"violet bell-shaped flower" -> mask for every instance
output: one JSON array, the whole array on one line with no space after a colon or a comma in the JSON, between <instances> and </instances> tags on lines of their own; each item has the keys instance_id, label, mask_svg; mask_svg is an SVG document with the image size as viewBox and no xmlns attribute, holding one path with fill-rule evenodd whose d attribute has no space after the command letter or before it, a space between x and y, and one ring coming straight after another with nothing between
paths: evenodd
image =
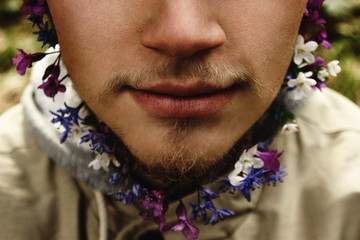
<instances>
[{"instance_id":1,"label":"violet bell-shaped flower","mask_svg":"<svg viewBox=\"0 0 360 240\"><path fill-rule=\"evenodd\" d=\"M317 42L318 44L323 45L327 50L328 48L328 50L332 48L332 44L330 42L326 40L327 38L327 34L325 30L323 30L313 36L313 38L312 36L310 40L313 41Z\"/></svg>"},{"instance_id":2,"label":"violet bell-shaped flower","mask_svg":"<svg viewBox=\"0 0 360 240\"><path fill-rule=\"evenodd\" d=\"M51 74L49 78L42 84L38 86L39 89L43 89L46 96L52 98L54 98L57 93L60 92L65 92L66 90L66 89L65 85L61 84L58 78L59 77L54 74Z\"/></svg>"},{"instance_id":3,"label":"violet bell-shaped flower","mask_svg":"<svg viewBox=\"0 0 360 240\"><path fill-rule=\"evenodd\" d=\"M32 63L40 60L46 56L46 54L44 53L40 53L28 54L21 49L18 48L17 50L21 53L20 54L12 58L12 61L13 63L16 67L18 74L23 75L25 74L27 68L31 68L32 67Z\"/></svg>"}]
</instances>

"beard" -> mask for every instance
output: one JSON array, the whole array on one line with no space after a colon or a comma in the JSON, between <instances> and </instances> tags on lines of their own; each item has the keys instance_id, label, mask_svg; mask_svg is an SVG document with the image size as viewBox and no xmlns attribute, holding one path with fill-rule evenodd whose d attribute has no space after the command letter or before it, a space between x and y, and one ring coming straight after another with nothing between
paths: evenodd
<instances>
[{"instance_id":1,"label":"beard","mask_svg":"<svg viewBox=\"0 0 360 240\"><path fill-rule=\"evenodd\" d=\"M160 153L161 159L157 159L153 161L150 159L140 159L131 151L132 147L125 144L122 139L110 130L107 137L116 157L122 164L126 164L129 168L129 173L132 179L143 186L152 189L161 189L166 191L169 199L176 199L196 190L201 186L211 183L219 177L227 173L233 169L234 165L244 150L249 148L259 142L265 141L271 138L275 135L278 128L271 106L258 121L224 154L209 155L200 149L190 149L182 140L187 137L188 133L196 124L200 124L204 119L189 118L185 119L169 119L166 124L171 128L165 139L169 146L166 151Z\"/></svg>"}]
</instances>

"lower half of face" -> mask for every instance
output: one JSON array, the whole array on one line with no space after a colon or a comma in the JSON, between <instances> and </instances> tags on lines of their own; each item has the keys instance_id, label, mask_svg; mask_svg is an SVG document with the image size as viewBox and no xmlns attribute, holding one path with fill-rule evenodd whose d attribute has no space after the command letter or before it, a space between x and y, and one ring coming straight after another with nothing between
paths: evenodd
<instances>
[{"instance_id":1,"label":"lower half of face","mask_svg":"<svg viewBox=\"0 0 360 240\"><path fill-rule=\"evenodd\" d=\"M55 0L48 3L58 34L63 58L72 79L79 93L100 120L104 121L124 143L142 165L170 168L186 171L192 168L206 169L218 162L264 113L278 93L293 53L293 47L306 2L297 0L263 1L248 1L242 0L221 2L213 0L175 1L135 1L131 0L114 2L76 0Z\"/></svg>"}]
</instances>

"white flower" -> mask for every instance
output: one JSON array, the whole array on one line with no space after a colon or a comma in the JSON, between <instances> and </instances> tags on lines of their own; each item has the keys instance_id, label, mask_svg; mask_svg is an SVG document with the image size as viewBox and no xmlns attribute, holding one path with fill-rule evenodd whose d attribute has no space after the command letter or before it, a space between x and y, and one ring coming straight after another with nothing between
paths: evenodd
<instances>
[{"instance_id":1,"label":"white flower","mask_svg":"<svg viewBox=\"0 0 360 240\"><path fill-rule=\"evenodd\" d=\"M113 155L108 154L104 152L105 153L99 154L97 154L94 160L89 163L88 167L95 169L93 170L98 170L102 167L105 171L109 171L109 168L110 162L114 162L113 163L117 168L118 166L119 168L120 164Z\"/></svg>"},{"instance_id":2,"label":"white flower","mask_svg":"<svg viewBox=\"0 0 360 240\"><path fill-rule=\"evenodd\" d=\"M238 186L242 183L240 182L246 178L242 176L239 176L240 172L241 174L242 168L236 168L231 172L229 173L228 178L230 183L234 186Z\"/></svg>"},{"instance_id":3,"label":"white flower","mask_svg":"<svg viewBox=\"0 0 360 240\"><path fill-rule=\"evenodd\" d=\"M229 173L228 178L230 182L233 186L237 186L241 184L241 181L246 177L240 176L238 175L241 174L245 174L245 175L249 173L252 166L255 168L259 168L263 167L264 163L260 158L256 156L258 152L257 150L258 146L256 145L254 146L248 150L244 150L238 161L235 164L235 169L231 172Z\"/></svg>"},{"instance_id":4,"label":"white flower","mask_svg":"<svg viewBox=\"0 0 360 240\"><path fill-rule=\"evenodd\" d=\"M316 81L313 79L309 77L311 77L313 73L312 72L308 72L306 73L300 72L297 77L296 79L292 79L288 81L288 86L292 88L295 87L297 87L290 93L292 93L294 100L299 100L307 96L313 91L312 86L314 86L316 85Z\"/></svg>"},{"instance_id":5,"label":"white flower","mask_svg":"<svg viewBox=\"0 0 360 240\"><path fill-rule=\"evenodd\" d=\"M341 71L341 67L339 66L339 62L338 60L334 60L330 62L327 65L328 71L330 75L336 77L338 73L342 72Z\"/></svg>"},{"instance_id":6,"label":"white flower","mask_svg":"<svg viewBox=\"0 0 360 240\"><path fill-rule=\"evenodd\" d=\"M287 135L292 134L290 133L298 132L298 124L295 122L289 122L291 123L286 123L282 128L281 133Z\"/></svg>"},{"instance_id":7,"label":"white flower","mask_svg":"<svg viewBox=\"0 0 360 240\"><path fill-rule=\"evenodd\" d=\"M321 70L320 70L317 75L318 79L323 82L324 82L328 79L329 75L329 72L325 69Z\"/></svg>"},{"instance_id":8,"label":"white flower","mask_svg":"<svg viewBox=\"0 0 360 240\"><path fill-rule=\"evenodd\" d=\"M304 38L302 35L298 35L297 44L296 42L295 51L294 62L298 65L302 64L304 59L307 63L311 64L315 62L315 58L313 54L311 52L315 51L316 50L318 46L317 42L313 41L304 42Z\"/></svg>"},{"instance_id":9,"label":"white flower","mask_svg":"<svg viewBox=\"0 0 360 240\"><path fill-rule=\"evenodd\" d=\"M88 131L88 127L81 124L79 125L73 124L71 127L71 133L69 135L73 140L74 141L78 143L79 144L80 144L81 138L84 135L82 134Z\"/></svg>"}]
</instances>

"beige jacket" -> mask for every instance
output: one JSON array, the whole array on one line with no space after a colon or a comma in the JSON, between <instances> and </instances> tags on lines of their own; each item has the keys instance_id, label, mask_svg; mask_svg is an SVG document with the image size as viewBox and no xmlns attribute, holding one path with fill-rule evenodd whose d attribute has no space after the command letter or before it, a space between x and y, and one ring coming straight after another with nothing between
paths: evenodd
<instances>
[{"instance_id":1,"label":"beige jacket","mask_svg":"<svg viewBox=\"0 0 360 240\"><path fill-rule=\"evenodd\" d=\"M220 198L215 204L235 211L237 215L214 226L206 225L199 221L194 223L201 229L199 239L282 240L360 240L360 109L332 90L325 90L324 93L316 92L298 112L297 117L300 131L288 136L278 135L272 147L285 151L281 159L288 173L283 182L274 187L266 186L253 192L251 204L247 202L240 194L230 195ZM92 240L99 239L99 213L94 190L75 178L49 158L47 154L40 148L25 124L20 104L7 112L0 118L0 240L52 239L61 240L87 239ZM145 232L158 229L155 224L141 220L136 206L123 207L121 203L115 202L109 196L105 196L108 239L155 239L150 237L139 237ZM164 239L184 239L183 234L170 232ZM191 195L184 199L185 204L194 200L195 196ZM170 214L166 216L169 222L175 221L176 216ZM170 205L169 213L173 213L177 203Z\"/></svg>"}]
</instances>

